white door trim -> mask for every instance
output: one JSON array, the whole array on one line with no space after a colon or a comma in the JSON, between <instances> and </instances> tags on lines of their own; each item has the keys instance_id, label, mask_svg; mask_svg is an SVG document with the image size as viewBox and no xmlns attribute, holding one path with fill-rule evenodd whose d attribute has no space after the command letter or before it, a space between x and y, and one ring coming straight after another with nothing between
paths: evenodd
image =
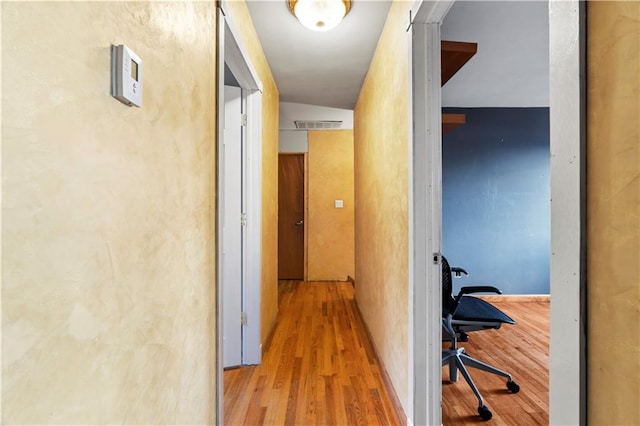
<instances>
[{"instance_id":1,"label":"white door trim","mask_svg":"<svg viewBox=\"0 0 640 426\"><path fill-rule=\"evenodd\" d=\"M586 423L585 278L585 253L583 244L585 232L585 102L584 45L585 39L584 2L577 0L551 0L549 9L550 25L550 61L551 231L551 269L550 412L550 424L582 424ZM414 424L441 424L441 308L439 267L433 265L432 253L440 253L441 221L441 141L440 54L440 25L452 4L451 0L416 1L413 6L412 77L409 82L413 126L409 145L413 155L410 162L411 183L410 216L410 323L412 331L409 345L413 380L410 405ZM419 170L428 166L433 170Z\"/></svg>"},{"instance_id":2,"label":"white door trim","mask_svg":"<svg viewBox=\"0 0 640 426\"><path fill-rule=\"evenodd\" d=\"M586 149L585 30L585 2L576 0L552 0L549 5L550 55L550 128L551 224L551 243L550 274L551 278L550 375L550 424L586 424L586 269L585 244L586 228L586 176L585 169Z\"/></svg>"},{"instance_id":3,"label":"white door trim","mask_svg":"<svg viewBox=\"0 0 640 426\"><path fill-rule=\"evenodd\" d=\"M414 118L411 167L412 185L410 208L413 216L410 220L410 229L412 253L410 279L413 296L411 301L413 316L413 358L409 365L414 368L411 375L414 379L412 392L414 396L412 413L414 424L441 424L441 274L439 258L441 243L441 192L442 188L441 165L441 114L432 114L431 111L440 111L441 100L440 39L440 23L425 23L412 25L413 113ZM437 68L430 64L438 64Z\"/></svg>"},{"instance_id":4,"label":"white door trim","mask_svg":"<svg viewBox=\"0 0 640 426\"><path fill-rule=\"evenodd\" d=\"M261 233L262 215L262 85L248 54L239 37L232 17L224 15L223 6L217 11L217 91L218 103L216 121L217 128L216 201L220 203L223 184L223 165L220 153L224 138L224 67L226 63L243 90L243 97L246 101L247 124L244 129L243 137L246 150L244 157L244 194L246 225L243 239L243 309L247 314L247 323L243 329L242 364L259 364L261 360L261 344L260 340L261 324L261 280L262 270L261 249L262 237ZM223 298L221 250L223 241L220 205L216 204L216 391L216 419L219 424L223 424L224 384L222 354L224 353L222 336L223 320L221 305Z\"/></svg>"},{"instance_id":5,"label":"white door trim","mask_svg":"<svg viewBox=\"0 0 640 426\"><path fill-rule=\"evenodd\" d=\"M244 231L241 221L244 200L242 200L244 180L239 162L243 161L243 147L244 143L243 130L241 125L242 105L242 90L238 87L224 85L224 89L224 145L220 146L220 191L218 195L220 202L218 210L220 217L220 271L223 278L221 282L223 297L222 313L223 317L223 368L242 365L242 334L241 313L243 309L242 296L242 287L238 285L243 274L243 261Z\"/></svg>"},{"instance_id":6,"label":"white door trim","mask_svg":"<svg viewBox=\"0 0 640 426\"><path fill-rule=\"evenodd\" d=\"M247 50L244 46L239 35L240 34L232 17L225 13L226 5L231 0L223 0L220 9L223 19L219 22L224 22L226 37L218 42L224 47L222 64L226 62L229 68L242 88L246 89L257 90L263 93L263 85L251 61ZM224 26L221 23L220 27Z\"/></svg>"},{"instance_id":7,"label":"white door trim","mask_svg":"<svg viewBox=\"0 0 640 426\"><path fill-rule=\"evenodd\" d=\"M245 228L244 263L243 261L244 275L243 306L248 315L243 337L243 364L248 365L261 363L262 350L261 345L261 298L262 264L261 255L262 239L262 94L259 90L252 90L246 96L247 113L246 142L247 151L245 157L245 211L247 219Z\"/></svg>"}]
</instances>

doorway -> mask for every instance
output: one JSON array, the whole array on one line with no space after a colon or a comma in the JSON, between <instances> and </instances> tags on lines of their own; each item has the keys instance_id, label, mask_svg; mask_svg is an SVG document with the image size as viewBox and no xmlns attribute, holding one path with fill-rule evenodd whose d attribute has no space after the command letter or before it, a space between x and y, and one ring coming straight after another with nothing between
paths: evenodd
<instances>
[{"instance_id":1,"label":"doorway","mask_svg":"<svg viewBox=\"0 0 640 426\"><path fill-rule=\"evenodd\" d=\"M305 222L305 154L279 154L278 173L278 280L303 280L305 275Z\"/></svg>"},{"instance_id":2,"label":"doorway","mask_svg":"<svg viewBox=\"0 0 640 426\"><path fill-rule=\"evenodd\" d=\"M514 326L505 326L495 333L471 333L468 342L461 344L467 353L510 373L523 391L515 395L494 393L505 383L471 368L469 372L483 400L485 417L492 412L494 421L512 424L525 423L521 416L525 410L531 424L548 424L548 401L549 293L550 213L549 178L549 19L547 2L482 2L455 2L441 25L441 39L446 40L463 40L477 45L474 56L442 86L443 122L442 166L442 253L452 265L463 267L471 275L452 280L453 294L458 294L460 288L480 283L496 286L504 295L480 295L515 321ZM446 425L459 423L466 415L476 413L478 401L468 395L472 389L462 380L455 384L448 376L449 368L442 368L442 422ZM451 45L459 42L443 41L441 53L443 83L454 52L462 50L461 46L454 50ZM462 116L465 123L446 131L447 117ZM508 348L520 344L525 339L527 350L523 359L518 358L521 353ZM510 84L515 79L529 82L525 85ZM504 409L515 405L528 408L524 410ZM490 348L503 347L502 352Z\"/></svg>"},{"instance_id":3,"label":"doorway","mask_svg":"<svg viewBox=\"0 0 640 426\"><path fill-rule=\"evenodd\" d=\"M549 7L550 46L550 69L551 223L551 299L550 386L550 424L580 424L584 422L586 382L585 378L584 295L584 181L584 3L572 1L551 1ZM413 129L410 158L412 182L410 225L411 272L410 293L413 316L410 320L413 338L413 350L410 377L422 378L413 382L413 423L418 424L441 424L441 307L440 257L441 245L442 166L441 161L440 25L453 3L449 1L437 0L433 2L416 2L411 39L413 80L410 91L413 102Z\"/></svg>"},{"instance_id":4,"label":"doorway","mask_svg":"<svg viewBox=\"0 0 640 426\"><path fill-rule=\"evenodd\" d=\"M224 419L223 402L224 387L223 370L226 366L259 364L261 360L261 287L262 255L261 251L262 235L262 85L237 34L233 22L228 21L220 7L217 14L218 41L217 70L218 87L217 130L217 144L216 191L218 195L216 210L216 279L217 283L216 316L217 355L216 359L217 381L217 419Z\"/></svg>"}]
</instances>

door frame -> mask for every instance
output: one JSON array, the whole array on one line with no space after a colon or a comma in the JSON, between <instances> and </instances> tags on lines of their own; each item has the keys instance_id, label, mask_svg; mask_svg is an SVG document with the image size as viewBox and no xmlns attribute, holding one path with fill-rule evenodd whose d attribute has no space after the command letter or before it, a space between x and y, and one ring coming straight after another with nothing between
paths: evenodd
<instances>
[{"instance_id":1,"label":"door frame","mask_svg":"<svg viewBox=\"0 0 640 426\"><path fill-rule=\"evenodd\" d=\"M579 0L549 0L550 71L550 134L551 230L550 265L551 296L549 390L549 424L586 424L586 251L586 185L585 162L586 157L585 78L585 4ZM410 110L409 171L410 175L409 208L409 293L410 319L409 368L410 424L441 424L442 389L441 342L441 275L439 261L441 246L441 197L442 181L441 144L440 25L453 4L452 0L415 0L409 16L410 64L409 94Z\"/></svg>"},{"instance_id":2,"label":"door frame","mask_svg":"<svg viewBox=\"0 0 640 426\"><path fill-rule=\"evenodd\" d=\"M243 107L246 107L247 124L244 128L243 135L245 150L243 154L243 194L245 221L243 236L243 283L242 299L243 310L247 315L247 322L243 327L242 350L242 361L243 365L260 363L262 354L260 335L261 329L262 229L262 98L263 86L242 42L234 20L224 12L225 0L218 7L216 18L217 37L216 46L217 76L216 137L216 283L216 313L215 322L216 344L215 368L216 374L216 417L221 424L224 418L223 408L224 404L223 345L223 323L222 306L223 296L221 251L224 237L222 230L220 203L224 192L223 159L220 154L224 139L224 68L225 62L242 88Z\"/></svg>"},{"instance_id":3,"label":"door frame","mask_svg":"<svg viewBox=\"0 0 640 426\"><path fill-rule=\"evenodd\" d=\"M245 200L243 187L246 180L243 171L246 167L244 155L246 140L241 123L241 117L244 111L243 93L240 87L224 85L224 145L219 152L221 165L219 169L222 183L219 194L220 203L218 208L221 246L220 271L223 297L222 304L222 336L224 344L222 356L223 368L227 368L242 365L242 340L243 327L238 318L242 318L242 278L244 274L243 249L245 245L246 236L240 219L244 211ZM240 282L235 282L239 274Z\"/></svg>"}]
</instances>

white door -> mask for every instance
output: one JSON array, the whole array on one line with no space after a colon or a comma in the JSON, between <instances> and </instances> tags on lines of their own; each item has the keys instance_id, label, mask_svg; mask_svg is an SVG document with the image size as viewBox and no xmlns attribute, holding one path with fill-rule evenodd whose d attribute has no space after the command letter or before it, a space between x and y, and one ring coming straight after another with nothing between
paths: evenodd
<instances>
[{"instance_id":1,"label":"white door","mask_svg":"<svg viewBox=\"0 0 640 426\"><path fill-rule=\"evenodd\" d=\"M242 304L242 130L241 117L242 113L241 92L240 87L225 86L224 136L223 153L223 164L221 192L222 232L222 271L223 301L222 305L223 315L223 364L224 368L241 365L242 360L242 326L241 322Z\"/></svg>"}]
</instances>

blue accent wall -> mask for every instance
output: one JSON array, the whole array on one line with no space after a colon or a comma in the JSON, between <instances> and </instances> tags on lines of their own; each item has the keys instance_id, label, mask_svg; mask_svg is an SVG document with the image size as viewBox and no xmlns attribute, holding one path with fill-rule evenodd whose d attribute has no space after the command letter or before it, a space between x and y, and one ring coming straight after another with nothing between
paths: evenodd
<instances>
[{"instance_id":1,"label":"blue accent wall","mask_svg":"<svg viewBox=\"0 0 640 426\"><path fill-rule=\"evenodd\" d=\"M502 290L504 294L549 294L549 278L550 234L549 108L444 108L443 112L466 113L466 124L444 135L443 142L443 254L453 266L464 267L470 274L467 278L454 279L455 290L464 285L494 285Z\"/></svg>"}]
</instances>

